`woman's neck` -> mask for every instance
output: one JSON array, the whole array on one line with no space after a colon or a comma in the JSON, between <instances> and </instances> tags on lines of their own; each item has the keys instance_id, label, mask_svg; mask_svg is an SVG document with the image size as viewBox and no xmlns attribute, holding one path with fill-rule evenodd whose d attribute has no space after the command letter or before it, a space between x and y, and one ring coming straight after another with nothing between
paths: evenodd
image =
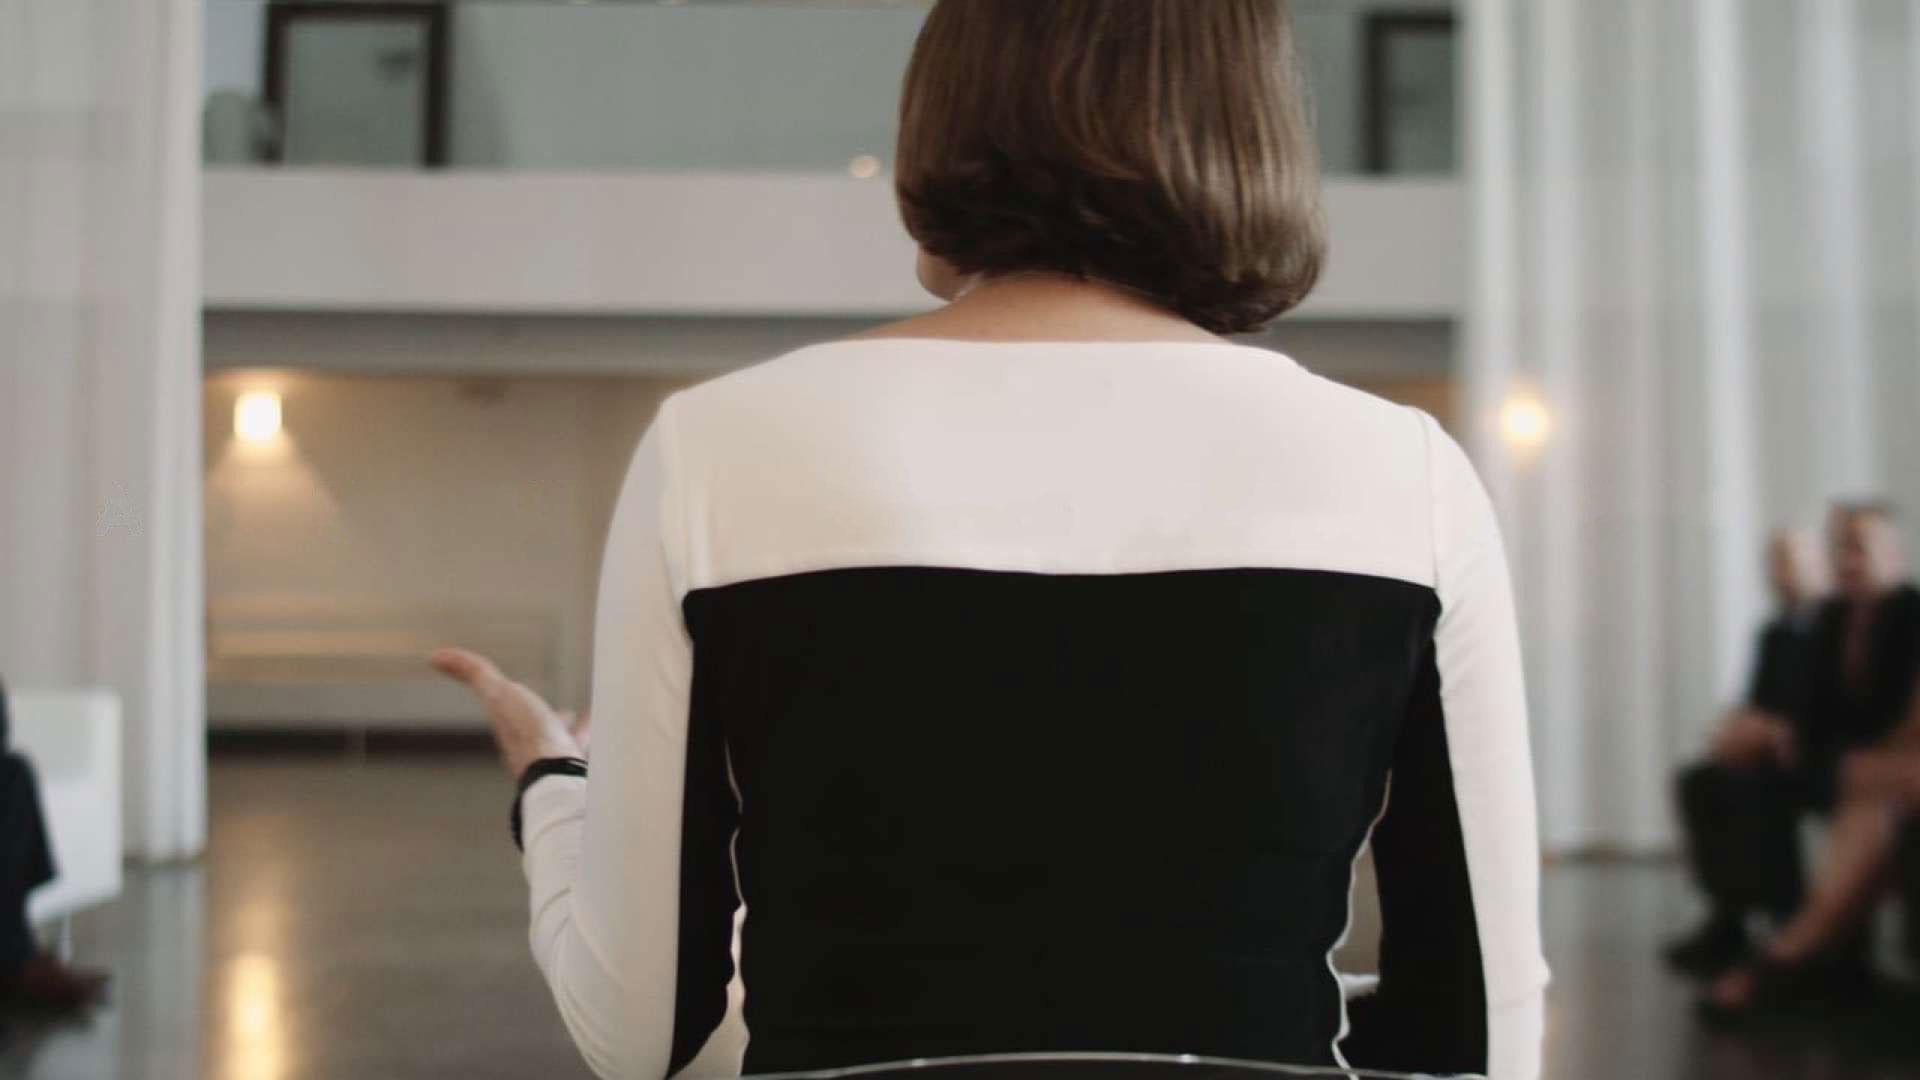
<instances>
[{"instance_id":1,"label":"woman's neck","mask_svg":"<svg viewBox=\"0 0 1920 1080\"><path fill-rule=\"evenodd\" d=\"M1057 273L1025 272L975 279L946 306L935 311L876 329L862 337L925 337L989 341L1188 341L1217 342L1223 340L1141 295L1118 286Z\"/></svg>"}]
</instances>

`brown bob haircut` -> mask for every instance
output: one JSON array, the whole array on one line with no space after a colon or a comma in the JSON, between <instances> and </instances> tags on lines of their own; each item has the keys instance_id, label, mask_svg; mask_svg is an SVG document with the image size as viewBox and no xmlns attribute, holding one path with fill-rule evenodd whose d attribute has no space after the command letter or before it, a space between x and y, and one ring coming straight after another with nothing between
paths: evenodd
<instances>
[{"instance_id":1,"label":"brown bob haircut","mask_svg":"<svg viewBox=\"0 0 1920 1080\"><path fill-rule=\"evenodd\" d=\"M1129 287L1215 333L1253 332L1303 301L1318 279L1327 244L1319 203L1318 158L1305 114L1304 91L1286 0L938 0L922 29L905 81L896 169L898 198L908 231L921 246L965 274L1055 271Z\"/></svg>"}]
</instances>

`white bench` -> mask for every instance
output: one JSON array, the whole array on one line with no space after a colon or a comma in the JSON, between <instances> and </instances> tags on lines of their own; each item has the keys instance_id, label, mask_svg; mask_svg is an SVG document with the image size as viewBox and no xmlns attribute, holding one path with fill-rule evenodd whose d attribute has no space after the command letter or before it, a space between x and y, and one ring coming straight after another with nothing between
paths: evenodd
<instances>
[{"instance_id":1,"label":"white bench","mask_svg":"<svg viewBox=\"0 0 1920 1080\"><path fill-rule=\"evenodd\" d=\"M484 727L484 716L466 691L428 668L426 658L435 647L457 643L488 655L520 681L551 698L559 681L559 640L554 618L537 611L424 607L278 598L271 601L215 603L209 610L207 702L210 726L217 730L331 728L362 732L379 726L458 729Z\"/></svg>"},{"instance_id":2,"label":"white bench","mask_svg":"<svg viewBox=\"0 0 1920 1080\"><path fill-rule=\"evenodd\" d=\"M50 691L16 690L9 694L10 748L32 762L40 784L43 811L52 843L57 878L31 894L29 917L37 925L64 920L76 912L116 897L122 890L121 708L117 696L105 690Z\"/></svg>"}]
</instances>

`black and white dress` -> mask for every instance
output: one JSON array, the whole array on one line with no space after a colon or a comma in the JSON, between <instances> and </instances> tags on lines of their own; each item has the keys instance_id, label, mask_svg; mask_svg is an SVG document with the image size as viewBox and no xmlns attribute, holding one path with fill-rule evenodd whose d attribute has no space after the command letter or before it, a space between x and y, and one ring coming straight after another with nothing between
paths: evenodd
<instances>
[{"instance_id":1,"label":"black and white dress","mask_svg":"<svg viewBox=\"0 0 1920 1080\"><path fill-rule=\"evenodd\" d=\"M611 531L597 612L592 777L541 779L523 800L534 951L575 1040L601 1076L660 1076L687 1065L727 1013L735 908L744 902L745 1069L762 1073L933 1056L1021 1051L1135 1051L1532 1078L1539 1072L1543 990L1535 810L1519 652L1503 550L1488 501L1463 452L1429 417L1318 378L1275 352L1226 343L1002 343L879 338L814 346L671 396L635 454ZM1353 866L1369 842L1376 858L1383 924L1379 994L1349 1011L1330 957L1347 930Z\"/></svg>"}]
</instances>

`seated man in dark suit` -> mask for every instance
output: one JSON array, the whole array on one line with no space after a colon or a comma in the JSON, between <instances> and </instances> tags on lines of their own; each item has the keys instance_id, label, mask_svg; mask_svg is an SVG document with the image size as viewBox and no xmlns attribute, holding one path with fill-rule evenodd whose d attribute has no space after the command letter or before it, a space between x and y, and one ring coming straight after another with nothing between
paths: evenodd
<instances>
[{"instance_id":1,"label":"seated man in dark suit","mask_svg":"<svg viewBox=\"0 0 1920 1080\"><path fill-rule=\"evenodd\" d=\"M1712 906L1704 926L1668 948L1669 960L1683 970L1706 975L1738 960L1748 950L1747 917L1757 911L1783 918L1799 904L1802 888L1797 822L1806 808L1809 785L1804 777L1796 730L1810 694L1814 642L1828 576L1827 565L1815 541L1800 532L1782 530L1772 537L1767 550L1769 578L1777 604L1775 614L1762 630L1745 700L1731 711L1715 738L1709 760L1682 773L1678 786L1694 873Z\"/></svg>"},{"instance_id":2,"label":"seated man in dark suit","mask_svg":"<svg viewBox=\"0 0 1920 1080\"><path fill-rule=\"evenodd\" d=\"M1754 763L1715 762L1690 770L1681 780L1681 800L1697 874L1715 909L1707 929L1671 950L1672 961L1688 971L1714 975L1746 952L1745 917L1756 910L1782 923L1801 906L1803 886L1796 830L1804 812L1829 814L1837 797L1841 765L1849 754L1880 745L1904 718L1920 666L1920 593L1908 582L1894 512L1884 503L1838 505L1832 513L1830 533L1839 594L1819 607L1807 641L1800 701L1769 759ZM1865 937L1847 948L1862 963Z\"/></svg>"},{"instance_id":3,"label":"seated man in dark suit","mask_svg":"<svg viewBox=\"0 0 1920 1080\"><path fill-rule=\"evenodd\" d=\"M1810 794L1819 809L1831 809L1838 793L1841 767L1850 755L1882 746L1908 716L1920 670L1920 590L1909 580L1894 510L1883 502L1838 505L1832 514L1833 555L1839 594L1823 608L1814 634L1812 675L1804 720L1800 727L1803 756L1815 785Z\"/></svg>"},{"instance_id":4,"label":"seated man in dark suit","mask_svg":"<svg viewBox=\"0 0 1920 1080\"><path fill-rule=\"evenodd\" d=\"M6 690L0 683L0 1008L61 1012L80 1011L102 998L107 981L106 974L69 967L39 947L28 924L27 903L30 892L52 880L55 873L35 775L25 758L6 750L9 725Z\"/></svg>"}]
</instances>

